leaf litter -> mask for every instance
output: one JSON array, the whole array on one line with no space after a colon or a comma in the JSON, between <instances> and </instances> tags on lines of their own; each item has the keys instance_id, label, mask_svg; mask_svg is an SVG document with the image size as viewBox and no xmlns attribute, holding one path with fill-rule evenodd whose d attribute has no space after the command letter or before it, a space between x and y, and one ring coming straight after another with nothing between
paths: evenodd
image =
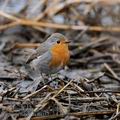
<instances>
[{"instance_id":1,"label":"leaf litter","mask_svg":"<svg viewBox=\"0 0 120 120\"><path fill-rule=\"evenodd\" d=\"M120 30L120 2L116 0L112 1L104 0L99 0L95 2L92 0L86 0L82 1L78 0L73 1L69 0L64 1L62 0L53 0L52 2L49 0L34 0L29 1L25 0L20 1L14 0L9 1L7 0L1 0L0 3L1 8L0 9L0 102L0 120L28 120L49 119L72 120L106 120L112 120L119 119L120 111L119 113L120 90L120 44L119 40L120 36L119 34ZM65 69L56 74L51 77L45 75L45 84L43 84L43 79L38 73L34 74L26 70L24 66L27 58L32 51L39 46L41 42L45 41L48 36L55 32L63 33L71 42L70 47L71 58L69 64L65 68Z\"/></svg>"}]
</instances>

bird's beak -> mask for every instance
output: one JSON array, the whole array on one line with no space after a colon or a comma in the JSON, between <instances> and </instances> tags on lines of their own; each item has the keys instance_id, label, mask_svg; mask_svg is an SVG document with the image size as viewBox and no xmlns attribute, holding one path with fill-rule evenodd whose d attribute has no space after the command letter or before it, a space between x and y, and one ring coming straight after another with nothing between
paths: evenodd
<instances>
[{"instance_id":1,"label":"bird's beak","mask_svg":"<svg viewBox=\"0 0 120 120\"><path fill-rule=\"evenodd\" d=\"M66 40L65 42L66 44L70 43L70 41Z\"/></svg>"}]
</instances>

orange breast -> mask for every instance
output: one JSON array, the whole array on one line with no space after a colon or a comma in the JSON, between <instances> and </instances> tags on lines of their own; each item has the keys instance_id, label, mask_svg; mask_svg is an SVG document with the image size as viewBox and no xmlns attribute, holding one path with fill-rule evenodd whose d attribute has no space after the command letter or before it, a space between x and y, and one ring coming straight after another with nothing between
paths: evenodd
<instances>
[{"instance_id":1,"label":"orange breast","mask_svg":"<svg viewBox=\"0 0 120 120\"><path fill-rule=\"evenodd\" d=\"M70 53L69 52L68 45L66 44L60 43L62 44L57 44L52 47L51 50L52 56L52 60L49 65L51 67L59 67L61 64L61 66L65 66L68 62L70 58Z\"/></svg>"}]
</instances>

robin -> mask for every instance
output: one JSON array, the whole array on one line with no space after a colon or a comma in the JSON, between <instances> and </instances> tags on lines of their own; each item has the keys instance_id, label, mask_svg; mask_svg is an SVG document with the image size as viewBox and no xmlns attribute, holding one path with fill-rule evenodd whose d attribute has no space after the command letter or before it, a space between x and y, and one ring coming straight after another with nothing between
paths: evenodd
<instances>
[{"instance_id":1,"label":"robin","mask_svg":"<svg viewBox=\"0 0 120 120\"><path fill-rule=\"evenodd\" d=\"M38 71L42 74L42 73L49 74L57 73L60 70L67 64L70 58L70 52L69 54L68 44L69 42L67 38L63 35L59 33L55 33L51 35L45 42L41 43L40 47L39 47L34 51L35 52L31 54L28 58L26 62L27 64L29 63L32 69Z\"/></svg>"}]
</instances>

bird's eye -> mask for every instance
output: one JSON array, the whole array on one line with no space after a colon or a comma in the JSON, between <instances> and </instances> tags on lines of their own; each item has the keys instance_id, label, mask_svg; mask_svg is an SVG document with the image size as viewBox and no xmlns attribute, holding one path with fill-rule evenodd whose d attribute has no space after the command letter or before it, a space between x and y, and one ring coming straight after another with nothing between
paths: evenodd
<instances>
[{"instance_id":1,"label":"bird's eye","mask_svg":"<svg viewBox=\"0 0 120 120\"><path fill-rule=\"evenodd\" d=\"M60 42L61 41L57 41L58 45Z\"/></svg>"}]
</instances>

